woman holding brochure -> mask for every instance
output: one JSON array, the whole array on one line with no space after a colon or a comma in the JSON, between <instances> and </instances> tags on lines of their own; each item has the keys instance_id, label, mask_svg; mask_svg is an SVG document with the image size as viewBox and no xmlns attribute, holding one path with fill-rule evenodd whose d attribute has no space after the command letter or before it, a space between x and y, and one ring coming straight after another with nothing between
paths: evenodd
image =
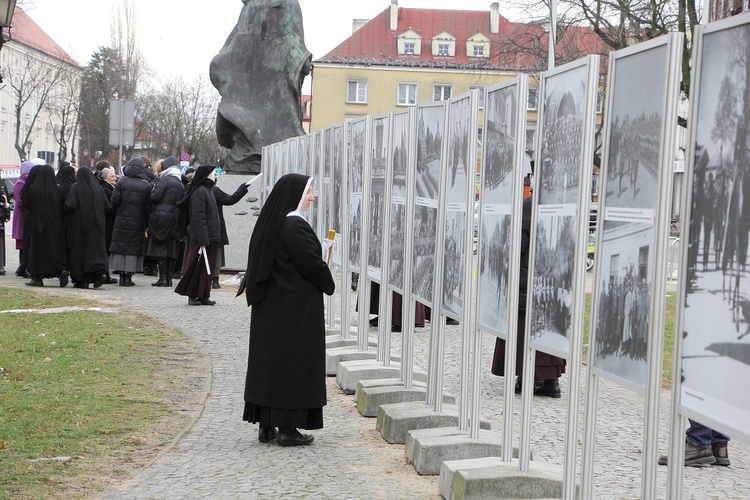
<instances>
[{"instance_id":1,"label":"woman holding brochure","mask_svg":"<svg viewBox=\"0 0 750 500\"><path fill-rule=\"evenodd\" d=\"M214 305L215 301L210 300L212 267L216 259L217 248L221 240L220 224L217 205L212 190L215 180L215 166L200 166L196 170L192 181L184 197L177 202L177 208L186 211L188 221L187 232L190 243L187 253L185 271L182 278L175 288L175 292L188 298L188 305L196 306L203 305Z\"/></svg>"},{"instance_id":2,"label":"woman holding brochure","mask_svg":"<svg viewBox=\"0 0 750 500\"><path fill-rule=\"evenodd\" d=\"M323 427L322 408L326 405L325 336L323 294L333 295L335 284L324 257L322 244L302 214L308 209L312 200L313 178L298 174L286 174L279 179L265 203L250 240L247 271L237 295L245 292L248 305L252 306L249 345L248 367L244 397L245 404L243 420L259 424L259 442L274 441L281 446L310 445L314 439L312 435L300 433L298 429L319 429Z\"/></svg>"}]
</instances>

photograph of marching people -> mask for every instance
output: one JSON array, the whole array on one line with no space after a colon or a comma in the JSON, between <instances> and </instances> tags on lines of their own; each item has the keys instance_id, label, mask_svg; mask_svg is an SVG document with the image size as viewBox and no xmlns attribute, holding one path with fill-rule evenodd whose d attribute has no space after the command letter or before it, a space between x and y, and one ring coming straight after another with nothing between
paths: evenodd
<instances>
[{"instance_id":1,"label":"photograph of marching people","mask_svg":"<svg viewBox=\"0 0 750 500\"><path fill-rule=\"evenodd\" d=\"M694 134L692 197L689 209L689 236L686 261L683 268L686 275L683 332L682 367L682 405L750 435L750 321L750 270L747 265L750 236L750 139L747 132L750 128L750 27L746 22L713 32L706 29L698 59L698 80L692 109L697 110Z\"/></svg>"},{"instance_id":2,"label":"photograph of marching people","mask_svg":"<svg viewBox=\"0 0 750 500\"><path fill-rule=\"evenodd\" d=\"M444 311L461 317L464 299L463 295L464 263L466 258L464 248L467 235L466 218L467 209L470 203L473 211L473 196L468 200L469 181L473 187L476 158L475 148L470 148L470 142L476 138L472 132L476 125L476 119L472 114L470 94L451 100L447 139L448 153L446 200L445 206L446 216L444 242L443 280L442 303ZM469 158L470 151L474 154L474 158Z\"/></svg>"},{"instance_id":3,"label":"photograph of marching people","mask_svg":"<svg viewBox=\"0 0 750 500\"><path fill-rule=\"evenodd\" d=\"M409 156L409 112L402 112L393 114L393 142L391 150L392 164L392 177L390 221L389 275L389 285L397 291L403 292L404 283L403 278L406 222L407 172Z\"/></svg>"},{"instance_id":4,"label":"photograph of marching people","mask_svg":"<svg viewBox=\"0 0 750 500\"><path fill-rule=\"evenodd\" d=\"M478 324L484 330L504 334L508 318L508 293L511 211L513 171L513 156L516 134L514 117L517 109L516 85L487 92L484 111L487 115L484 135L484 154L482 196L482 209L480 233L478 299L479 303Z\"/></svg>"},{"instance_id":5,"label":"photograph of marching people","mask_svg":"<svg viewBox=\"0 0 750 500\"><path fill-rule=\"evenodd\" d=\"M445 102L436 104L420 105L418 111L416 181L413 260L412 265L412 293L428 304L432 302L438 213L438 201L440 184Z\"/></svg>"},{"instance_id":6,"label":"photograph of marching people","mask_svg":"<svg viewBox=\"0 0 750 500\"><path fill-rule=\"evenodd\" d=\"M555 351L562 357L567 357L570 350L570 339L573 301L572 288L576 230L576 214L579 195L585 97L587 69L584 65L550 76L543 81L543 116L533 196L538 197L535 237L535 245L532 251L533 267L531 284L530 335L531 341Z\"/></svg>"},{"instance_id":7,"label":"photograph of marching people","mask_svg":"<svg viewBox=\"0 0 750 500\"><path fill-rule=\"evenodd\" d=\"M371 155L370 190L369 241L367 263L370 277L380 282L381 278L383 234L385 205L385 181L388 153L388 142L390 134L390 121L388 116L384 116L373 119L373 133Z\"/></svg>"},{"instance_id":8,"label":"photograph of marching people","mask_svg":"<svg viewBox=\"0 0 750 500\"><path fill-rule=\"evenodd\" d=\"M360 273L360 256L362 221L363 176L365 151L365 137L366 121L362 119L351 124L351 143L348 169L349 208L348 212L349 220L349 256L349 271Z\"/></svg>"},{"instance_id":9,"label":"photograph of marching people","mask_svg":"<svg viewBox=\"0 0 750 500\"><path fill-rule=\"evenodd\" d=\"M658 167L660 160L662 119L666 96L667 45L661 45L615 58L611 64L610 107L606 159L602 168L605 190L599 212L604 214L600 235L601 267L597 287L594 357L593 366L641 388L646 388L649 316L652 291L653 252L655 232L653 223L659 189ZM645 70L650 76L646 87L638 76Z\"/></svg>"}]
</instances>

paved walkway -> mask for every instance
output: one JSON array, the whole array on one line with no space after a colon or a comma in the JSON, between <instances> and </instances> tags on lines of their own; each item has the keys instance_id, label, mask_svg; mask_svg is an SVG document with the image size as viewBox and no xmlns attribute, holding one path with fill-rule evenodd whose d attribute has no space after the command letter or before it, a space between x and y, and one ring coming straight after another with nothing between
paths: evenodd
<instances>
[{"instance_id":1,"label":"paved walkway","mask_svg":"<svg viewBox=\"0 0 750 500\"><path fill-rule=\"evenodd\" d=\"M200 345L210 360L212 386L202 415L175 446L133 480L110 494L109 498L327 498L437 498L437 476L419 476L404 460L404 445L388 445L375 430L375 420L359 416L351 396L343 395L331 377L327 381L329 402L324 411L325 428L314 432L316 440L310 447L286 448L257 442L257 427L241 421L250 311L241 298L234 298L234 290L226 287L211 294L218 303L213 307L191 307L171 290L148 286L153 278L136 275L132 289L106 285L99 290L47 287L43 291L115 303L144 313L185 333ZM594 497L631 499L639 497L642 453L643 397L604 381L600 385ZM750 498L750 447L730 442L731 467L686 468L683 498L709 499ZM561 465L563 459L567 377L562 377L563 399L534 398L533 406L532 449L536 460ZM502 427L502 379L488 374L494 338L486 336L483 348L482 414L497 431ZM460 335L459 327L447 327L445 390L457 394ZM662 398L659 449L666 452L668 445L669 392L665 391ZM426 368L428 330L416 329L415 365ZM9 275L0 278L1 285L23 287L23 280L11 275L16 266L8 265ZM658 498L666 497L666 466L658 470ZM393 354L400 354L400 335L393 334ZM15 261L15 252L8 247L10 264ZM519 425L516 415L516 442Z\"/></svg>"}]
</instances>

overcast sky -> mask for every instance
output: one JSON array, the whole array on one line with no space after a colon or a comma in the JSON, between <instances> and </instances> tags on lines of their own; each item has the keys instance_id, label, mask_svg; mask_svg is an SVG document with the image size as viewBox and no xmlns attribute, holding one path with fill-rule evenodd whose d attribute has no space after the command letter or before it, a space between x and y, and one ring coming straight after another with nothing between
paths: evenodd
<instances>
[{"instance_id":1,"label":"overcast sky","mask_svg":"<svg viewBox=\"0 0 750 500\"><path fill-rule=\"evenodd\" d=\"M164 76L182 74L191 79L200 73L207 75L210 60L219 52L236 22L243 4L241 0L213 0L209 2L193 0L134 0L138 19L137 26L141 48L152 70ZM109 45L109 29L113 10L122 5L123 0L25 0L26 11L33 20L81 65L87 65L92 53L100 46ZM351 35L352 19L371 19L390 6L390 0L299 0L303 15L306 44L314 59L321 57ZM456 9L489 11L491 0L399 0L399 7Z\"/></svg>"}]
</instances>

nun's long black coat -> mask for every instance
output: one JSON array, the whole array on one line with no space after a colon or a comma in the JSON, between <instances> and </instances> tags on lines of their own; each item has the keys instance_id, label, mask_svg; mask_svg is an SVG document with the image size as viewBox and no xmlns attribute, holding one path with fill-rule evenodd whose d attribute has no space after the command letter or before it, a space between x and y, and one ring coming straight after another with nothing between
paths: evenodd
<instances>
[{"instance_id":1,"label":"nun's long black coat","mask_svg":"<svg viewBox=\"0 0 750 500\"><path fill-rule=\"evenodd\" d=\"M271 274L266 284L264 297L252 306L248 367L244 399L246 403L277 409L308 409L321 408L326 405L325 334L323 293L332 294L336 288L329 267L322 260L321 244L308 222L298 216L288 216L283 222L278 236L276 254Z\"/></svg>"},{"instance_id":2,"label":"nun's long black coat","mask_svg":"<svg viewBox=\"0 0 750 500\"><path fill-rule=\"evenodd\" d=\"M105 193L98 185L94 185L93 196L93 203L94 209L91 214L85 214L81 201L81 196L89 196L88 192L82 190L81 186L77 183L70 188L64 204L64 213L70 214L70 225L69 232L70 247L69 268L71 277L78 281L86 281L83 277L87 274L94 274L107 273L109 268L109 262L106 243L106 227L105 212L111 209L111 204Z\"/></svg>"}]
</instances>

